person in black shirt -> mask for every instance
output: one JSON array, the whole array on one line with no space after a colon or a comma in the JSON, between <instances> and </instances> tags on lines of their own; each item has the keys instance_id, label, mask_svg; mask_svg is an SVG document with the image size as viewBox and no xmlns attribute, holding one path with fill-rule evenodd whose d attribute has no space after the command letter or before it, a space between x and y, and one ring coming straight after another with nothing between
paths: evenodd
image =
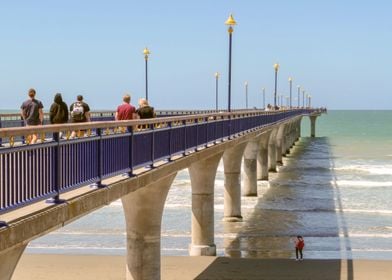
<instances>
[{"instance_id":1,"label":"person in black shirt","mask_svg":"<svg viewBox=\"0 0 392 280\"><path fill-rule=\"evenodd\" d=\"M140 119L154 118L156 115L153 107L149 106L149 104L147 100L143 98L142 98L140 99L139 100L139 107L136 111L136 112Z\"/></svg>"}]
</instances>

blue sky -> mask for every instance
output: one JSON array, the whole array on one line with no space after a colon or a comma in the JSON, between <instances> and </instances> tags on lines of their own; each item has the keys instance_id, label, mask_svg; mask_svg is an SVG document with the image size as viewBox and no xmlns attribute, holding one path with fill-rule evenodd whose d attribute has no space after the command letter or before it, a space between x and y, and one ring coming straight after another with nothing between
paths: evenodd
<instances>
[{"instance_id":1,"label":"blue sky","mask_svg":"<svg viewBox=\"0 0 392 280\"><path fill-rule=\"evenodd\" d=\"M312 97L312 103L316 106L325 106L331 109L392 109L392 83L391 79L392 51L392 18L390 14L392 7L391 1L310 1L237 1L212 0L184 1L101 1L97 0L37 1L0 1L0 74L1 109L17 109L26 98L27 90L31 87L37 88L37 96L48 110L56 92L61 92L66 102L71 103L77 94L83 94L93 110L104 109L114 109L121 101L122 93L130 91L134 102L145 94L145 85L143 49L147 46L151 52L149 63L149 100L156 109L215 109L215 71L220 72L219 89L219 108L227 108L228 36L225 20L231 12L238 23L233 30L232 108L245 108L244 81L249 82L249 105L258 107L262 106L261 88L266 87L267 102L272 102L274 79L273 64L279 61L278 94L289 95L288 77L292 75L295 94L297 85L301 85Z\"/></svg>"}]
</instances>

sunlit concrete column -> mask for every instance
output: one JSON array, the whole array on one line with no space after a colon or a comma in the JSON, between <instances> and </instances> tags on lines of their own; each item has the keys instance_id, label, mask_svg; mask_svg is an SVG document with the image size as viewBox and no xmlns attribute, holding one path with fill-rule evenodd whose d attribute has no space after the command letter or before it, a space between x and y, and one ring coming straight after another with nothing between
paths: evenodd
<instances>
[{"instance_id":1,"label":"sunlit concrete column","mask_svg":"<svg viewBox=\"0 0 392 280\"><path fill-rule=\"evenodd\" d=\"M278 131L276 137L276 162L281 165L283 164L282 157L282 147L284 144L284 140L285 124L281 124L278 129Z\"/></svg>"},{"instance_id":2,"label":"sunlit concrete column","mask_svg":"<svg viewBox=\"0 0 392 280\"><path fill-rule=\"evenodd\" d=\"M0 253L0 280L9 280L11 279L15 269L27 245L27 243L14 248Z\"/></svg>"},{"instance_id":3,"label":"sunlit concrete column","mask_svg":"<svg viewBox=\"0 0 392 280\"><path fill-rule=\"evenodd\" d=\"M250 140L246 146L244 153L244 177L243 196L257 196L257 156L259 151L260 141L260 135Z\"/></svg>"},{"instance_id":4,"label":"sunlit concrete column","mask_svg":"<svg viewBox=\"0 0 392 280\"><path fill-rule=\"evenodd\" d=\"M216 246L214 243L214 187L216 172L218 165L223 153L221 153L206 159L200 160L190 165L189 170L192 189L192 242L190 246L190 256L212 256L216 255Z\"/></svg>"},{"instance_id":5,"label":"sunlit concrete column","mask_svg":"<svg viewBox=\"0 0 392 280\"><path fill-rule=\"evenodd\" d=\"M285 146L286 150L285 154L290 154L290 149L294 146L295 142L295 121L293 121L288 124L288 129L286 139L287 139L285 143L287 144Z\"/></svg>"},{"instance_id":6,"label":"sunlit concrete column","mask_svg":"<svg viewBox=\"0 0 392 280\"><path fill-rule=\"evenodd\" d=\"M268 168L270 172L277 172L277 168L276 159L277 161L276 153L277 155L276 148L276 136L278 129L279 128L274 128L271 133L269 140L268 147Z\"/></svg>"},{"instance_id":7,"label":"sunlit concrete column","mask_svg":"<svg viewBox=\"0 0 392 280\"><path fill-rule=\"evenodd\" d=\"M268 165L268 147L269 141L271 134L272 130L266 132L261 135L260 143L260 147L257 158L257 179L260 180L268 180L268 170L269 172Z\"/></svg>"},{"instance_id":8,"label":"sunlit concrete column","mask_svg":"<svg viewBox=\"0 0 392 280\"><path fill-rule=\"evenodd\" d=\"M297 127L297 141L299 141L301 136L301 129L302 117L298 120Z\"/></svg>"},{"instance_id":9,"label":"sunlit concrete column","mask_svg":"<svg viewBox=\"0 0 392 280\"><path fill-rule=\"evenodd\" d=\"M162 215L167 194L176 174L174 173L162 178L155 182L139 189L127 195L122 197L122 201L126 223L127 243L126 272L126 280L153 279L160 279L160 263L161 257L160 253L161 227Z\"/></svg>"},{"instance_id":10,"label":"sunlit concrete column","mask_svg":"<svg viewBox=\"0 0 392 280\"><path fill-rule=\"evenodd\" d=\"M235 222L242 221L241 210L241 166L243 153L247 143L245 142L240 144L225 151L223 155L224 171L224 216L223 220L229 222Z\"/></svg>"},{"instance_id":11,"label":"sunlit concrete column","mask_svg":"<svg viewBox=\"0 0 392 280\"><path fill-rule=\"evenodd\" d=\"M316 133L316 120L318 116L316 115L310 115L309 118L310 118L311 126L311 137L315 137Z\"/></svg>"}]
</instances>

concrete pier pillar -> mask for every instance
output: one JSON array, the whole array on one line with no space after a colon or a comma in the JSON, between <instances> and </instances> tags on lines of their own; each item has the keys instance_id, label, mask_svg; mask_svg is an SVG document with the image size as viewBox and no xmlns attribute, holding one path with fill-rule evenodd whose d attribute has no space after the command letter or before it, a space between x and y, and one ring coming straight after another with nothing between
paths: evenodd
<instances>
[{"instance_id":1,"label":"concrete pier pillar","mask_svg":"<svg viewBox=\"0 0 392 280\"><path fill-rule=\"evenodd\" d=\"M218 165L223 153L221 153L214 156L196 162L190 165L189 170L192 189L192 242L190 246L190 256L216 256L216 246L214 243L214 187L216 172Z\"/></svg>"},{"instance_id":2,"label":"concrete pier pillar","mask_svg":"<svg viewBox=\"0 0 392 280\"><path fill-rule=\"evenodd\" d=\"M0 253L0 280L9 280L11 279L15 269L27 245L27 243L17 247Z\"/></svg>"},{"instance_id":3,"label":"concrete pier pillar","mask_svg":"<svg viewBox=\"0 0 392 280\"><path fill-rule=\"evenodd\" d=\"M284 146L284 142L285 124L281 124L278 129L277 135L276 138L276 161L279 165L283 165L282 156L283 151L282 151Z\"/></svg>"},{"instance_id":4,"label":"concrete pier pillar","mask_svg":"<svg viewBox=\"0 0 392 280\"><path fill-rule=\"evenodd\" d=\"M246 142L240 144L225 151L223 155L224 171L224 216L223 220L227 222L237 222L242 221L241 210L241 166L243 153L247 144Z\"/></svg>"},{"instance_id":5,"label":"concrete pier pillar","mask_svg":"<svg viewBox=\"0 0 392 280\"><path fill-rule=\"evenodd\" d=\"M316 115L310 115L309 118L310 118L311 126L311 137L315 137L316 133L316 120L318 116Z\"/></svg>"},{"instance_id":6,"label":"concrete pier pillar","mask_svg":"<svg viewBox=\"0 0 392 280\"><path fill-rule=\"evenodd\" d=\"M260 141L260 135L248 141L244 153L244 177L243 196L257 196L257 156L259 151Z\"/></svg>"},{"instance_id":7,"label":"concrete pier pillar","mask_svg":"<svg viewBox=\"0 0 392 280\"><path fill-rule=\"evenodd\" d=\"M174 173L162 178L155 182L126 195L121 198L124 210L126 224L127 242L126 275L126 280L155 279L160 279L160 263L161 257L160 253L161 227L162 215L165 201L170 187L177 173Z\"/></svg>"},{"instance_id":8,"label":"concrete pier pillar","mask_svg":"<svg viewBox=\"0 0 392 280\"><path fill-rule=\"evenodd\" d=\"M277 172L277 167L276 169L277 164L276 163L277 159L276 154L277 154L276 150L276 136L278 129L279 128L274 128L271 133L269 140L268 147L268 168L270 172Z\"/></svg>"},{"instance_id":9,"label":"concrete pier pillar","mask_svg":"<svg viewBox=\"0 0 392 280\"><path fill-rule=\"evenodd\" d=\"M268 165L268 147L269 141L271 134L272 130L266 132L261 135L259 152L257 158L257 179L260 180L268 180L268 170L269 172Z\"/></svg>"},{"instance_id":10,"label":"concrete pier pillar","mask_svg":"<svg viewBox=\"0 0 392 280\"><path fill-rule=\"evenodd\" d=\"M295 140L299 141L301 136L301 125L302 117L300 118L299 119L296 124L296 129L297 133L296 135L297 137L296 136L297 139Z\"/></svg>"}]
</instances>

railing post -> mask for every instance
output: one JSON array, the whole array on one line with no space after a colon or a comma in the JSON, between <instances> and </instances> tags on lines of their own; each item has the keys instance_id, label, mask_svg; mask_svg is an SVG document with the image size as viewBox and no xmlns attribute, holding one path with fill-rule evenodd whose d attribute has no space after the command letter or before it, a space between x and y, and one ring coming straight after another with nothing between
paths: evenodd
<instances>
[{"instance_id":1,"label":"railing post","mask_svg":"<svg viewBox=\"0 0 392 280\"><path fill-rule=\"evenodd\" d=\"M2 119L0 115L0 130L2 127ZM2 144L2 139L0 136L0 147L4 146Z\"/></svg>"},{"instance_id":2,"label":"railing post","mask_svg":"<svg viewBox=\"0 0 392 280\"><path fill-rule=\"evenodd\" d=\"M56 193L56 194L51 202L56 204L63 203L65 200L60 199L60 194L61 178L60 176L61 172L60 159L61 161L60 140L60 133L58 132L53 132L53 139L56 143L56 145L54 149L54 166L55 164L53 171L54 172L53 176L55 180L54 185L54 189Z\"/></svg>"},{"instance_id":3,"label":"railing post","mask_svg":"<svg viewBox=\"0 0 392 280\"><path fill-rule=\"evenodd\" d=\"M130 133L129 138L129 147L128 162L128 166L130 169L129 173L128 171L128 176L131 177L133 177L134 176L133 171L133 141L134 131L132 126L130 126L127 128L127 132Z\"/></svg>"},{"instance_id":4,"label":"railing post","mask_svg":"<svg viewBox=\"0 0 392 280\"><path fill-rule=\"evenodd\" d=\"M98 174L99 180L96 185L97 185L98 188L102 188L107 186L102 184L103 162L103 149L102 132L102 128L97 128L97 135L99 136L98 145L98 156L97 154L98 162Z\"/></svg>"}]
</instances>

